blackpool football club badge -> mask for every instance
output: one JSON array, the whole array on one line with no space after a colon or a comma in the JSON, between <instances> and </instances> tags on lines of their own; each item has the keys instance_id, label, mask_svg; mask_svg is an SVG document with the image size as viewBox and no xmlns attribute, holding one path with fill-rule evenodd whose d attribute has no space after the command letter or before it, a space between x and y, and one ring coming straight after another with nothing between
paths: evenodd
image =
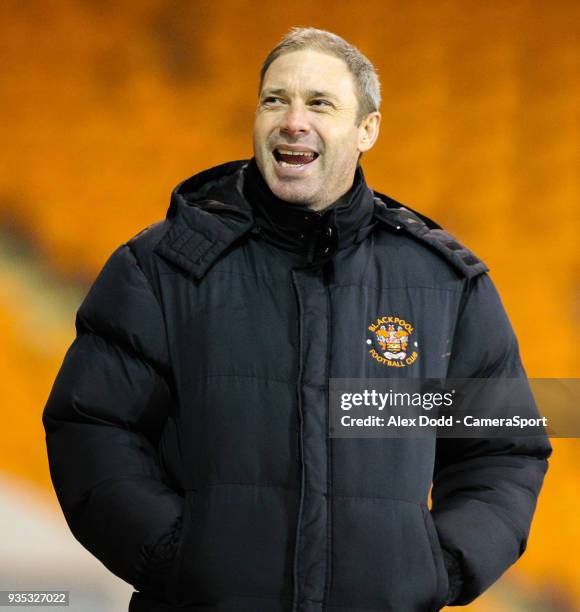
<instances>
[{"instance_id":1,"label":"blackpool football club badge","mask_svg":"<svg viewBox=\"0 0 580 612\"><path fill-rule=\"evenodd\" d=\"M369 333L366 342L368 346L370 356L381 364L390 367L406 367L414 363L418 356L418 344L413 337L415 330L412 324L397 316L386 315L377 318L368 328Z\"/></svg>"}]
</instances>

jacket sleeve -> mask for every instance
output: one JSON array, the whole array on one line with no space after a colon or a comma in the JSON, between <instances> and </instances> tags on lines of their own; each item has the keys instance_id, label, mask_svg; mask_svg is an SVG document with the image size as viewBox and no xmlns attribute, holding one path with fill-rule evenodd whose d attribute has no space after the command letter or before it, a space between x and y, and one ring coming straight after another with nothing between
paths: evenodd
<instances>
[{"instance_id":1,"label":"jacket sleeve","mask_svg":"<svg viewBox=\"0 0 580 612\"><path fill-rule=\"evenodd\" d=\"M74 536L113 573L138 588L147 587L152 555L158 553L160 541L167 548L169 535L178 529L184 499L165 483L157 456L155 441L167 417L171 396L166 339L162 312L154 294L130 247L125 243L111 255L76 314L76 337L66 354L43 412L50 473L57 496L67 522Z\"/></svg>"},{"instance_id":2,"label":"jacket sleeve","mask_svg":"<svg viewBox=\"0 0 580 612\"><path fill-rule=\"evenodd\" d=\"M432 493L432 514L441 542L450 579L449 605L461 605L469 603L501 576L524 552L536 503L547 468L547 461L552 449L546 436L508 438L438 438ZM459 316L448 375L449 379L484 378L525 378L526 374L521 363L517 341L492 281L486 273L471 280Z\"/></svg>"}]
</instances>

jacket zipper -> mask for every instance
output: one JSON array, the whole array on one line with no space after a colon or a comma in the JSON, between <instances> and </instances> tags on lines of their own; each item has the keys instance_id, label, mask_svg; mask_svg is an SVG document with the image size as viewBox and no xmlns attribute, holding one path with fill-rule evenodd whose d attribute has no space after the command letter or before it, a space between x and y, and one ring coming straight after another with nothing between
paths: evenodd
<instances>
[{"instance_id":1,"label":"jacket zipper","mask_svg":"<svg viewBox=\"0 0 580 612\"><path fill-rule=\"evenodd\" d=\"M299 562L300 536L304 502L306 474L305 474L303 429L304 425L303 418L302 395L303 361L302 357L303 347L303 326L302 322L303 306L297 286L295 272L292 270L292 281L297 298L298 314L298 332L299 340L298 344L299 352L299 363L297 385L298 430L298 451L301 471L300 488L300 498L297 521L295 543L293 566L293 603L292 610L298 610L299 600L298 568Z\"/></svg>"}]
</instances>

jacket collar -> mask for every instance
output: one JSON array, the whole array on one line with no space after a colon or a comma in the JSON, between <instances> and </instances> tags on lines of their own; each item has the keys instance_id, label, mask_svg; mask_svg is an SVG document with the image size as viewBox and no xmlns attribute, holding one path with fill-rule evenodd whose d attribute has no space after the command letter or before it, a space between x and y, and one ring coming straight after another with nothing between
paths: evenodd
<instances>
[{"instance_id":1,"label":"jacket collar","mask_svg":"<svg viewBox=\"0 0 580 612\"><path fill-rule=\"evenodd\" d=\"M372 224L374 207L373 194L366 184L362 168L357 167L354 182L350 190L322 211L315 211L304 205L285 202L272 193L258 168L255 159L251 159L244 171L244 194L253 209L256 226L254 230L265 240L278 247L304 256L305 263L317 265L333 257L336 251L359 241L363 232L366 237Z\"/></svg>"}]
</instances>

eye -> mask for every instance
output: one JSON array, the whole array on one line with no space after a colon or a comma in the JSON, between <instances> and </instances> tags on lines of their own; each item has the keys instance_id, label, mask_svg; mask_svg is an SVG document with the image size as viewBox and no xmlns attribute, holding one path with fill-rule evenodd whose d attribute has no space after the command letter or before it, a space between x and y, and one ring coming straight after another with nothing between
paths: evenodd
<instances>
[{"instance_id":1,"label":"eye","mask_svg":"<svg viewBox=\"0 0 580 612\"><path fill-rule=\"evenodd\" d=\"M274 96L268 96L262 100L262 103L266 105L274 105L279 104L284 102L281 98Z\"/></svg>"},{"instance_id":2,"label":"eye","mask_svg":"<svg viewBox=\"0 0 580 612\"><path fill-rule=\"evenodd\" d=\"M332 107L332 105L328 100L322 99L315 99L310 102L312 106L321 108L326 107Z\"/></svg>"}]
</instances>

